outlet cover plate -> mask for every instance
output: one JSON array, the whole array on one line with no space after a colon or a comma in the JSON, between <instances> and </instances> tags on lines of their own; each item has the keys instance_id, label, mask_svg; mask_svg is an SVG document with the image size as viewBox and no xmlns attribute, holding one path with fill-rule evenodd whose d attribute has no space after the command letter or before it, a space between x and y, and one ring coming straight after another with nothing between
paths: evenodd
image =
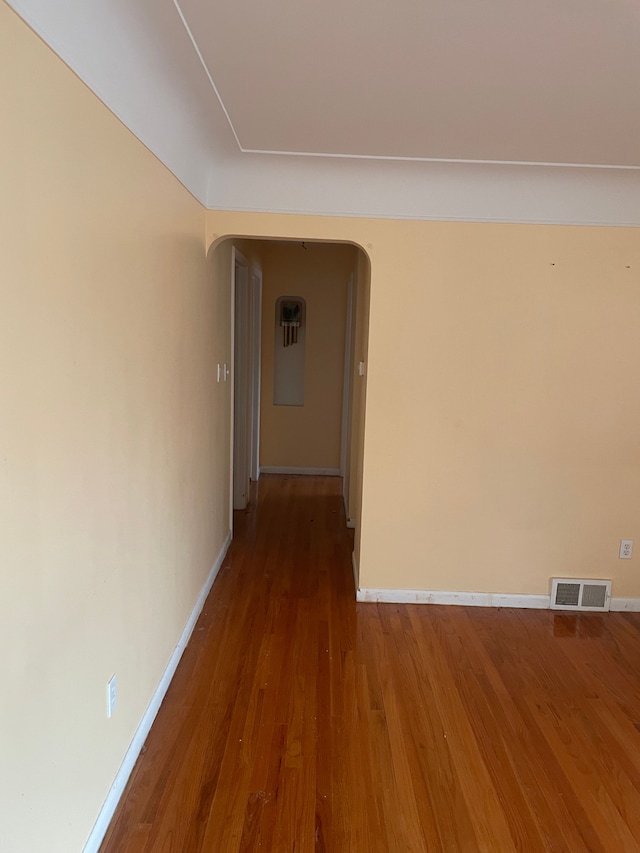
<instances>
[{"instance_id":1,"label":"outlet cover plate","mask_svg":"<svg viewBox=\"0 0 640 853\"><path fill-rule=\"evenodd\" d=\"M633 540L620 539L619 559L631 559L633 551Z\"/></svg>"}]
</instances>

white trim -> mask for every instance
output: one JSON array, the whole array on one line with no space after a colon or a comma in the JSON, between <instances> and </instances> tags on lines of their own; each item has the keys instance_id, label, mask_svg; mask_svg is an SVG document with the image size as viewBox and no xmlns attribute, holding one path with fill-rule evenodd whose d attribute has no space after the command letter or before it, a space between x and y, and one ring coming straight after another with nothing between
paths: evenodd
<instances>
[{"instance_id":1,"label":"white trim","mask_svg":"<svg viewBox=\"0 0 640 853\"><path fill-rule=\"evenodd\" d=\"M174 5L199 60L226 118L235 140L238 147L241 151L243 150L236 131L232 121L209 69L200 50L196 40L187 22L184 14L179 4L178 0L174 0Z\"/></svg>"},{"instance_id":2,"label":"white trim","mask_svg":"<svg viewBox=\"0 0 640 853\"><path fill-rule=\"evenodd\" d=\"M356 581L356 601L361 602L404 603L494 607L506 607L526 609L550 609L550 595L485 593L389 589L358 589ZM613 596L610 600L610 612L640 612L640 597L625 598ZM355 554L352 554L354 577L356 572Z\"/></svg>"},{"instance_id":3,"label":"white trim","mask_svg":"<svg viewBox=\"0 0 640 853\"><path fill-rule=\"evenodd\" d=\"M550 609L550 595L512 594L487 593L473 592L460 592L390 589L358 589L356 598L358 602L376 602L399 603L433 604L489 607L503 607L537 609Z\"/></svg>"},{"instance_id":4,"label":"white trim","mask_svg":"<svg viewBox=\"0 0 640 853\"><path fill-rule=\"evenodd\" d=\"M357 524L356 520L355 519L347 518L346 525L347 528L351 529L355 529Z\"/></svg>"},{"instance_id":5,"label":"white trim","mask_svg":"<svg viewBox=\"0 0 640 853\"><path fill-rule=\"evenodd\" d=\"M530 161L457 158L447 158L393 155L379 155L354 153L297 151L293 150L252 149L240 147L242 154L264 155L269 156L319 158L353 160L404 162L415 163L422 163L503 166L516 166L550 168L593 169L632 171L640 170L640 165L604 164L560 162L548 161Z\"/></svg>"},{"instance_id":6,"label":"white trim","mask_svg":"<svg viewBox=\"0 0 640 853\"><path fill-rule=\"evenodd\" d=\"M250 437L250 477L256 482L259 478L260 473L259 462L260 433L261 364L262 296L262 270L257 267L250 267L250 309L251 321L250 342L251 364L250 372L251 376Z\"/></svg>"},{"instance_id":7,"label":"white trim","mask_svg":"<svg viewBox=\"0 0 640 853\"><path fill-rule=\"evenodd\" d=\"M260 474L280 474L303 475L308 475L341 476L340 468L325 468L303 467L267 466L260 466Z\"/></svg>"},{"instance_id":8,"label":"white trim","mask_svg":"<svg viewBox=\"0 0 640 853\"><path fill-rule=\"evenodd\" d=\"M228 550L232 536L229 532L196 601L180 638L129 746L83 850L83 853L98 853L121 796L147 737L191 635Z\"/></svg>"},{"instance_id":9,"label":"white trim","mask_svg":"<svg viewBox=\"0 0 640 853\"><path fill-rule=\"evenodd\" d=\"M354 550L351 555L352 568L356 593L356 601L362 600L359 597L361 591L359 588L359 573Z\"/></svg>"},{"instance_id":10,"label":"white trim","mask_svg":"<svg viewBox=\"0 0 640 853\"><path fill-rule=\"evenodd\" d=\"M640 612L640 598L632 598L612 597L610 600L610 611L623 612Z\"/></svg>"},{"instance_id":11,"label":"white trim","mask_svg":"<svg viewBox=\"0 0 640 853\"><path fill-rule=\"evenodd\" d=\"M231 374L232 446L231 450L232 470L232 487L231 502L232 510L245 510L248 503L250 487L250 468L251 464L249 410L249 382L250 356L249 349L250 297L249 262L233 245L232 250L232 325Z\"/></svg>"}]
</instances>

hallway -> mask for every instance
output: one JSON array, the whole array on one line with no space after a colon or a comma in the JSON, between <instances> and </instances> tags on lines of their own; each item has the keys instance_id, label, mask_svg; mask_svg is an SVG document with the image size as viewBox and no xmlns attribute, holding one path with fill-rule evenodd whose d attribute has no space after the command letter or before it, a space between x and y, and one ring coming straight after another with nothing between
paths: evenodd
<instances>
[{"instance_id":1,"label":"hallway","mask_svg":"<svg viewBox=\"0 0 640 853\"><path fill-rule=\"evenodd\" d=\"M415 853L495 851L639 851L640 847L640 620L639 614L557 614L541 611L355 603L350 551L339 478L262 476L248 510L236 515L235 537L101 849L101 853L232 853L242 852Z\"/></svg>"}]
</instances>

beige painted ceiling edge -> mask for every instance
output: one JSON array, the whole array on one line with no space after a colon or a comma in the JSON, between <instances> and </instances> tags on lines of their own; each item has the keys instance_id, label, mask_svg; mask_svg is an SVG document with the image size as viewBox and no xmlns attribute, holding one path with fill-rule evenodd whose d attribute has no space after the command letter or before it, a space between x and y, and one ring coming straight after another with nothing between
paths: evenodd
<instances>
[{"instance_id":1,"label":"beige painted ceiling edge","mask_svg":"<svg viewBox=\"0 0 640 853\"><path fill-rule=\"evenodd\" d=\"M341 5L339 17L332 4L298 9L296 22L288 0L261 5L252 0L217 6L197 0L142 0L133 7L122 1L90 5L79 0L13 0L9 4L203 204L210 208L368 217L620 225L640 226L640 114L632 84L619 86L630 59L627 43L640 29L640 18L629 4L607 5L590 0L580 24L581 49L589 46L602 65L605 48L624 28L627 34L617 55L607 54L613 67L591 76L593 98L581 91L579 74L563 52L576 19L570 0L536 7L537 34L559 28L552 40L555 62L565 61L575 97L558 100L556 116L583 105L575 129L582 138L592 125L604 128L590 150L613 151L624 162L537 164L537 159L456 155L503 153L516 138L492 119L504 117L523 94L496 77L503 55L480 74L478 63L486 47L474 45L468 2L406 6L398 23L398 5L367 3L368 19L360 0ZM539 149L525 121L527 152L549 154L553 133L578 158L589 151L584 141L570 139L571 120L560 127L533 92L535 125L541 127ZM485 29L485 40L505 46L524 18L535 31L524 7L513 4L499 34ZM472 116L469 89L471 77L491 95L492 113ZM530 76L535 51L531 48L515 77L534 89ZM505 4L492 0L487 19L497 22ZM370 48L385 37L386 53L373 62ZM434 78L454 75L449 87L426 80L426 67ZM421 45L427 46L404 60L398 47ZM539 83L548 96L552 79L546 70ZM460 57L471 56L474 74L461 67ZM424 15L429 13L433 32L425 38ZM407 109L407 104L422 97L423 110ZM432 114L439 130L437 140L427 118ZM588 102L601 108L592 116L585 114ZM358 149L358 139L367 149L341 152L342 145ZM451 51L442 49L443 35L449 35ZM429 139L443 156L430 156ZM461 34L456 27L461 19L468 22ZM346 65L340 47L350 47ZM284 150L262 151L273 143ZM408 98L397 96L402 82ZM285 74L296 57L295 73ZM335 93L342 81L345 97Z\"/></svg>"}]
</instances>

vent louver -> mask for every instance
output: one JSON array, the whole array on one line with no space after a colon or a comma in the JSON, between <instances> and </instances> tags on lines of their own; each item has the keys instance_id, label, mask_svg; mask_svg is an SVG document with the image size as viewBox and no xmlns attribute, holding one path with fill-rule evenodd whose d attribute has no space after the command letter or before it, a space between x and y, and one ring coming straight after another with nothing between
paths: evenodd
<instances>
[{"instance_id":1,"label":"vent louver","mask_svg":"<svg viewBox=\"0 0 640 853\"><path fill-rule=\"evenodd\" d=\"M611 585L611 580L574 579L552 578L551 589L551 600L550 605L551 609L592 611L608 611L610 607Z\"/></svg>"}]
</instances>

